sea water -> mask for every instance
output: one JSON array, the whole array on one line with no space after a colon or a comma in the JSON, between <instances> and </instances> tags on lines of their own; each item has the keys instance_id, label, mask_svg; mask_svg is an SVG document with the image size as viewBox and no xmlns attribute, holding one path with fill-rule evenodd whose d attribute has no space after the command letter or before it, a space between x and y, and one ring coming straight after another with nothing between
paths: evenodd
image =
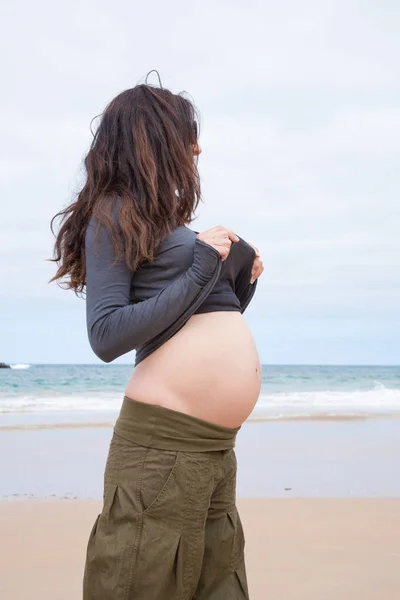
<instances>
[{"instance_id":1,"label":"sea water","mask_svg":"<svg viewBox=\"0 0 400 600\"><path fill-rule=\"evenodd\" d=\"M261 394L249 420L319 417L369 417L389 415L400 415L400 366L325 366L263 365ZM0 428L11 424L50 423L60 423L80 421L102 421L115 418L120 407L126 384L132 371L132 365L15 365L10 369L0 369Z\"/></svg>"},{"instance_id":2,"label":"sea water","mask_svg":"<svg viewBox=\"0 0 400 600\"><path fill-rule=\"evenodd\" d=\"M400 485L398 459L400 448L400 419L384 417L400 416L400 367L306 366L278 366L264 365L262 389L256 408L241 429L236 446L238 465L238 495L251 497L350 496L400 497ZM16 368L0 371L0 499L69 498L101 498L104 471L113 425L121 405L124 389L131 372L130 365L21 365Z\"/></svg>"}]
</instances>

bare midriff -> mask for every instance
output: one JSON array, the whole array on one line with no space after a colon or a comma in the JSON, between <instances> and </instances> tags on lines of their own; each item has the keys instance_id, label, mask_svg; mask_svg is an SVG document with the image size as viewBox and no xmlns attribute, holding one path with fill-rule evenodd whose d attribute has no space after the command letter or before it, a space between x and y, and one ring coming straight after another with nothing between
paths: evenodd
<instances>
[{"instance_id":1,"label":"bare midriff","mask_svg":"<svg viewBox=\"0 0 400 600\"><path fill-rule=\"evenodd\" d=\"M239 311L220 311L193 315L179 332L136 366L125 391L127 397L143 402L160 405L170 409L179 411L216 424L232 428L240 426L252 412L259 395L261 384L261 366L255 342L243 316Z\"/></svg>"}]
</instances>

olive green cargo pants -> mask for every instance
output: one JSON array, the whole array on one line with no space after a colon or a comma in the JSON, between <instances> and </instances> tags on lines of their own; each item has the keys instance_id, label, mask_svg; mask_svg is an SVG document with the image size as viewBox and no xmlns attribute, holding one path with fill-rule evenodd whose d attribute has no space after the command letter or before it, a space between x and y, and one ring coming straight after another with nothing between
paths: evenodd
<instances>
[{"instance_id":1,"label":"olive green cargo pants","mask_svg":"<svg viewBox=\"0 0 400 600\"><path fill-rule=\"evenodd\" d=\"M249 600L245 568L243 530L235 502L236 476L235 438L238 430L221 427L176 411L124 398L124 402L114 430L105 471L103 507L93 526L88 542L83 589L83 600Z\"/></svg>"}]
</instances>

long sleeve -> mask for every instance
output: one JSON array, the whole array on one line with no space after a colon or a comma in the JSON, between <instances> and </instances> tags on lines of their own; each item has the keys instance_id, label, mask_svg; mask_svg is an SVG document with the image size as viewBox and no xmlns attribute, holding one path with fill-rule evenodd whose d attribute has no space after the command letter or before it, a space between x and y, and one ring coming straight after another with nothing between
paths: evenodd
<instances>
[{"instance_id":1,"label":"long sleeve","mask_svg":"<svg viewBox=\"0 0 400 600\"><path fill-rule=\"evenodd\" d=\"M171 326L193 303L211 279L216 277L221 268L221 257L218 251L208 244L196 238L194 246L193 263L186 272L154 296L144 301L131 304L130 297L132 274L123 259L114 264L114 255L110 233L102 225L95 241L96 224L92 218L89 224L86 235L86 306L88 334L91 347L97 356L105 362L110 362L122 355L141 346Z\"/></svg>"},{"instance_id":2,"label":"long sleeve","mask_svg":"<svg viewBox=\"0 0 400 600\"><path fill-rule=\"evenodd\" d=\"M235 292L238 298L241 305L241 312L243 313L246 309L253 297L257 286L258 280L256 279L253 284L250 283L251 275L255 253L253 249L254 256L252 260L247 260L244 266L240 270L236 278L235 285Z\"/></svg>"}]
</instances>

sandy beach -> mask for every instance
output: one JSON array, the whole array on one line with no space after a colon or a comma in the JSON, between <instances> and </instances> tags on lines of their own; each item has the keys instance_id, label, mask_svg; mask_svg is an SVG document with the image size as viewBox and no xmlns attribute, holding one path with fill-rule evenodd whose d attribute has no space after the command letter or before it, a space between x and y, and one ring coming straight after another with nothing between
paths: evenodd
<instances>
[{"instance_id":1,"label":"sandy beach","mask_svg":"<svg viewBox=\"0 0 400 600\"><path fill-rule=\"evenodd\" d=\"M238 502L246 534L246 557L251 600L398 600L400 593L400 499L243 499ZM1 566L0 595L3 600L79 600L81 596L81 580L87 536L94 519L101 507L101 502L81 500L0 502L0 562Z\"/></svg>"},{"instance_id":2,"label":"sandy beach","mask_svg":"<svg viewBox=\"0 0 400 600\"><path fill-rule=\"evenodd\" d=\"M251 600L398 600L400 596L400 480L397 474L400 449L400 419L395 419L305 421L245 422L238 436L236 450L238 462L238 502L246 535L246 558ZM101 508L102 482L105 462L112 433L110 421L89 424L82 414L82 423L73 425L66 421L43 427L3 427L0 434L0 600L80 600L82 576L87 539L94 520Z\"/></svg>"}]
</instances>

